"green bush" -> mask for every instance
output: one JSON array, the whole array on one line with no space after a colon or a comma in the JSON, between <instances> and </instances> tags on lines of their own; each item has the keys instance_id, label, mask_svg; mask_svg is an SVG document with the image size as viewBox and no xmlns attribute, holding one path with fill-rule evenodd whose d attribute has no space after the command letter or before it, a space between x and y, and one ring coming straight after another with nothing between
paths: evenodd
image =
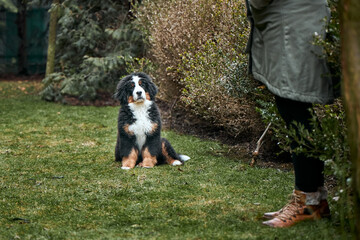
<instances>
[{"instance_id":1,"label":"green bush","mask_svg":"<svg viewBox=\"0 0 360 240\"><path fill-rule=\"evenodd\" d=\"M142 34L134 28L129 10L130 1L115 1L109 0L103 1L95 0L87 1L65 0L60 6L58 10L60 15L58 22L58 27L56 51L57 67L55 73L48 76L44 80L45 87L41 94L44 99L51 101L58 101L64 98L64 96L75 96L83 100L92 100L96 98L99 91L104 90L113 91L114 87L121 76L126 75L126 64L131 61L136 57L142 56L144 49L144 45L142 39Z\"/></svg>"},{"instance_id":2,"label":"green bush","mask_svg":"<svg viewBox=\"0 0 360 240\"><path fill-rule=\"evenodd\" d=\"M332 205L337 205L336 209L339 209L339 212L334 212L333 217L337 219L344 226L350 227L354 217L351 183L351 166L349 146L347 142L347 129L344 109L340 99L331 105L315 105L312 114L311 124L313 129L310 133L303 125L295 124L296 128L298 129L299 133L293 127L287 128L284 122L278 113L275 104L271 102L267 102L259 101L259 106L258 110L266 123L272 123L272 130L280 148L286 151L291 151L289 146L293 138L297 143L298 147L292 151L299 153L304 153L306 156L318 158L325 162L325 175L336 178L336 188L332 189L333 195L335 195L334 201L332 201Z\"/></svg>"}]
</instances>

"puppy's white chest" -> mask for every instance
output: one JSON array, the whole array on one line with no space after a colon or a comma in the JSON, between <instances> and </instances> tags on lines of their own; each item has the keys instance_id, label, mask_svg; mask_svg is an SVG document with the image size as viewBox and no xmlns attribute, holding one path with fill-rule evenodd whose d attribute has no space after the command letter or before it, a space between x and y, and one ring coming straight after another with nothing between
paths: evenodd
<instances>
[{"instance_id":1,"label":"puppy's white chest","mask_svg":"<svg viewBox=\"0 0 360 240\"><path fill-rule=\"evenodd\" d=\"M136 141L139 148L140 151L145 143L147 134L152 131L153 124L150 119L149 116L148 110L150 107L152 102L150 101L146 101L142 104L129 104L131 110L136 120L134 123L129 126L129 130L133 132L136 137Z\"/></svg>"}]
</instances>

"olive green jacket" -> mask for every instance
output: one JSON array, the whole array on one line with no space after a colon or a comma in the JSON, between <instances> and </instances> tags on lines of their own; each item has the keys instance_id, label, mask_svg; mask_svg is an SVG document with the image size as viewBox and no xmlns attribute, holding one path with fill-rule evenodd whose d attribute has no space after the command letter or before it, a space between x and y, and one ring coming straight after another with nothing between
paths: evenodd
<instances>
[{"instance_id":1,"label":"olive green jacket","mask_svg":"<svg viewBox=\"0 0 360 240\"><path fill-rule=\"evenodd\" d=\"M328 103L332 102L334 98L333 91L333 86L325 59L320 57L322 53L322 48L312 44L315 36L325 38L325 28L330 17L330 13L326 0L249 0L251 13L254 25L252 32L250 51L250 70L255 78L265 84L270 91L274 94L281 97L303 102L316 103Z\"/></svg>"}]
</instances>

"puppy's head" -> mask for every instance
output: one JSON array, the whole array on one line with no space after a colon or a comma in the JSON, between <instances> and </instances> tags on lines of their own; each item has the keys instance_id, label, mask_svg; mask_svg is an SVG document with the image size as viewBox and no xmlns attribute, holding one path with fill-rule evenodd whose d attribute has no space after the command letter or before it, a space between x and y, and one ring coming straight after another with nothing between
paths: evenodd
<instances>
[{"instance_id":1,"label":"puppy's head","mask_svg":"<svg viewBox=\"0 0 360 240\"><path fill-rule=\"evenodd\" d=\"M115 94L115 98L119 100L121 105L132 103L141 104L147 100L152 101L154 100L158 90L156 86L150 77L144 73L134 73L127 76L120 80L117 86L117 89Z\"/></svg>"}]
</instances>

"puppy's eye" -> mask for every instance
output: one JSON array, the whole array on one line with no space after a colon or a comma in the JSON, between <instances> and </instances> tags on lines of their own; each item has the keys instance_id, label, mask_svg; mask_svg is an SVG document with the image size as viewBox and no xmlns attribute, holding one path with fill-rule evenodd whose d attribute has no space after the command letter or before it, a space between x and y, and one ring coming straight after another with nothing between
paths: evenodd
<instances>
[{"instance_id":1,"label":"puppy's eye","mask_svg":"<svg viewBox=\"0 0 360 240\"><path fill-rule=\"evenodd\" d=\"M141 80L139 82L140 87L141 85L142 87L142 83L143 84Z\"/></svg>"},{"instance_id":2,"label":"puppy's eye","mask_svg":"<svg viewBox=\"0 0 360 240\"><path fill-rule=\"evenodd\" d=\"M135 87L135 83L132 82L131 85L131 87Z\"/></svg>"}]
</instances>

